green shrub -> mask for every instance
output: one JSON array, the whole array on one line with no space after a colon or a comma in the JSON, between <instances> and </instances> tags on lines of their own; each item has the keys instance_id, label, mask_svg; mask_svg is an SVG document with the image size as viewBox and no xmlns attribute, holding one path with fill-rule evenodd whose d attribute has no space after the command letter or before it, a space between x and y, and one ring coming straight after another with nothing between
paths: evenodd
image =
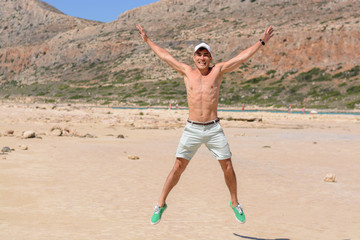
<instances>
[{"instance_id":1,"label":"green shrub","mask_svg":"<svg viewBox=\"0 0 360 240\"><path fill-rule=\"evenodd\" d=\"M282 83L282 80L280 80L273 82L269 83L269 85L273 85L277 84Z\"/></svg>"},{"instance_id":2,"label":"green shrub","mask_svg":"<svg viewBox=\"0 0 360 240\"><path fill-rule=\"evenodd\" d=\"M35 95L37 96L44 96L48 93L42 92L40 92Z\"/></svg>"},{"instance_id":3,"label":"green shrub","mask_svg":"<svg viewBox=\"0 0 360 240\"><path fill-rule=\"evenodd\" d=\"M75 100L78 99L88 98L91 96L77 95L73 95L75 96L71 96L69 99Z\"/></svg>"},{"instance_id":4,"label":"green shrub","mask_svg":"<svg viewBox=\"0 0 360 240\"><path fill-rule=\"evenodd\" d=\"M267 75L275 74L276 72L276 70L270 70L266 72L266 76Z\"/></svg>"},{"instance_id":5,"label":"green shrub","mask_svg":"<svg viewBox=\"0 0 360 240\"><path fill-rule=\"evenodd\" d=\"M291 94L296 93L299 89L303 88L306 84L301 84L303 85L296 85L291 87L289 91L290 91Z\"/></svg>"},{"instance_id":6,"label":"green shrub","mask_svg":"<svg viewBox=\"0 0 360 240\"><path fill-rule=\"evenodd\" d=\"M284 80L285 79L290 75L296 74L298 71L297 69L293 69L295 70L291 70L289 71L284 73L280 80Z\"/></svg>"},{"instance_id":7,"label":"green shrub","mask_svg":"<svg viewBox=\"0 0 360 240\"><path fill-rule=\"evenodd\" d=\"M254 84L258 83L262 81L264 81L268 79L268 77L266 77L260 76L260 77L249 79L251 80L246 81L246 83L249 83Z\"/></svg>"},{"instance_id":8,"label":"green shrub","mask_svg":"<svg viewBox=\"0 0 360 240\"><path fill-rule=\"evenodd\" d=\"M311 96L315 97L319 96L319 93L317 91L317 87L313 87L315 88L311 88L309 92L307 94Z\"/></svg>"},{"instance_id":9,"label":"green shrub","mask_svg":"<svg viewBox=\"0 0 360 240\"><path fill-rule=\"evenodd\" d=\"M346 92L349 94L359 94L360 92L360 85L355 85L357 86L353 86L347 89Z\"/></svg>"},{"instance_id":10,"label":"green shrub","mask_svg":"<svg viewBox=\"0 0 360 240\"><path fill-rule=\"evenodd\" d=\"M307 72L303 72L299 74L296 78L298 81L305 81L309 82L312 81L314 74L315 76L319 74L321 70L318 68L314 68L312 69L311 70Z\"/></svg>"},{"instance_id":11,"label":"green shrub","mask_svg":"<svg viewBox=\"0 0 360 240\"><path fill-rule=\"evenodd\" d=\"M355 105L360 105L360 99L357 99L357 100L350 102L346 103L346 107L350 109L354 109L355 107Z\"/></svg>"},{"instance_id":12,"label":"green shrub","mask_svg":"<svg viewBox=\"0 0 360 240\"><path fill-rule=\"evenodd\" d=\"M59 90L64 90L69 88L71 86L64 84L60 84L58 87Z\"/></svg>"},{"instance_id":13,"label":"green shrub","mask_svg":"<svg viewBox=\"0 0 360 240\"><path fill-rule=\"evenodd\" d=\"M359 75L360 70L360 66L358 65L353 68L349 70L342 72L337 73L332 76L332 78L349 78Z\"/></svg>"},{"instance_id":14,"label":"green shrub","mask_svg":"<svg viewBox=\"0 0 360 240\"><path fill-rule=\"evenodd\" d=\"M332 89L330 90L328 90L324 91L322 95L321 94L321 99L324 100L328 99L332 97L336 97L341 96L341 93L339 91Z\"/></svg>"},{"instance_id":15,"label":"green shrub","mask_svg":"<svg viewBox=\"0 0 360 240\"><path fill-rule=\"evenodd\" d=\"M332 76L324 71L326 70L322 70L318 68L314 68L309 71L300 73L299 75L295 77L296 80L300 82L304 81L308 82L317 81L331 81Z\"/></svg>"}]
</instances>

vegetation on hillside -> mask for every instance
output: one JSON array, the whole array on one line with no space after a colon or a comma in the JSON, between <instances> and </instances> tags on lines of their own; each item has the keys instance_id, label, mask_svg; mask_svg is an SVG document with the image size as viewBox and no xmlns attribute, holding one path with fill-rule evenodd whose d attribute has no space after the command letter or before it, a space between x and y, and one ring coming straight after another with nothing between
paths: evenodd
<instances>
[{"instance_id":1,"label":"vegetation on hillside","mask_svg":"<svg viewBox=\"0 0 360 240\"><path fill-rule=\"evenodd\" d=\"M213 58L214 63L225 61L256 42L263 32L263 28L270 23L275 27L275 35L271 42L235 71L224 76L219 99L221 106L239 107L243 105L256 105L262 107L286 107L290 104L295 107L345 109L360 109L360 92L358 48L359 44L359 10L360 2L348 0L334 2L330 1L303 1L299 0L285 1L246 0L198 1L195 7L191 1L162 1L122 13L117 20L107 23L94 22L75 18L61 14L35 0L31 0L35 7L27 11L28 1L4 1L0 3L4 13L0 17L3 33L0 37L0 100L57 103L82 103L110 105L136 105L140 106L177 104L186 107L186 92L182 77L160 60L142 40L135 26L141 23L153 40L181 62L193 65L191 56L193 47L200 42L205 42L212 46Z\"/></svg>"},{"instance_id":2,"label":"vegetation on hillside","mask_svg":"<svg viewBox=\"0 0 360 240\"><path fill-rule=\"evenodd\" d=\"M290 71L280 75L274 70L270 70L264 75L249 79L243 79L243 72L252 65L248 63L242 65L237 71L224 75L223 81L220 92L220 105L227 106L255 105L265 107L285 107L290 104L295 107L320 108L330 108L351 109L360 108L360 83L359 79L360 65L345 71L341 71L341 65L335 73L317 67L305 72ZM106 105L136 105L140 106L167 105L171 103L176 103L180 106L186 106L186 92L183 79L179 77L163 80L151 79L151 76L145 76L144 70L136 68L127 71L109 72L103 75L103 68L109 63L103 62L96 64L90 64L83 66L79 72L79 79L67 80L55 82L50 81L40 83L36 82L30 85L20 84L15 81L4 82L0 87L0 96L4 99L11 99L31 97L36 100L49 103L70 102L95 103ZM85 71L87 76L93 72L91 80L81 79Z\"/></svg>"}]
</instances>

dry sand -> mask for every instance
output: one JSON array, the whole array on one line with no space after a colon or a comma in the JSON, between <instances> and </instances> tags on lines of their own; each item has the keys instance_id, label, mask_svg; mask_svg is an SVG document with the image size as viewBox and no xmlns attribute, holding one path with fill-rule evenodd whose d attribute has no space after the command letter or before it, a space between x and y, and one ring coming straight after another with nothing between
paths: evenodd
<instances>
[{"instance_id":1,"label":"dry sand","mask_svg":"<svg viewBox=\"0 0 360 240\"><path fill-rule=\"evenodd\" d=\"M230 197L219 165L205 147L201 147L167 200L168 208L159 224L154 226L150 224L151 216L166 177L174 162L174 155L187 115L187 110L117 110L105 108L91 108L67 106L33 105L0 105L0 148L8 146L16 151L0 155L0 240L83 240L102 239L258 239L266 240L305 239L360 239L360 116L280 114L268 113L240 113L220 112L221 122L229 141L233 154L233 163L237 172L239 197L247 217L246 225L237 223L229 206ZM50 131L53 127L68 128L70 136L51 136ZM36 132L37 138L21 139L22 131L31 130ZM261 118L263 122L227 121L231 118ZM329 173L336 174L336 182L324 182L324 176ZM139 160L129 160L128 155L137 155ZM29 150L21 150L19 145L27 145ZM13 136L5 134L7 130L14 130ZM96 138L81 137L88 133ZM126 138L116 138L120 133Z\"/></svg>"}]
</instances>

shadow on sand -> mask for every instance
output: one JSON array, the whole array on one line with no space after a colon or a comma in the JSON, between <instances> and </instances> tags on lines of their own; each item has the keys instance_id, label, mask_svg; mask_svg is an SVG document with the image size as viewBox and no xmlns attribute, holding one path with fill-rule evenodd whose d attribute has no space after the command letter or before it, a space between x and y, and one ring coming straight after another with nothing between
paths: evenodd
<instances>
[{"instance_id":1,"label":"shadow on sand","mask_svg":"<svg viewBox=\"0 0 360 240\"><path fill-rule=\"evenodd\" d=\"M233 232L234 236L245 239L254 240L291 240L288 238L277 238L273 239L263 238L252 237L241 235L234 233Z\"/></svg>"}]
</instances>

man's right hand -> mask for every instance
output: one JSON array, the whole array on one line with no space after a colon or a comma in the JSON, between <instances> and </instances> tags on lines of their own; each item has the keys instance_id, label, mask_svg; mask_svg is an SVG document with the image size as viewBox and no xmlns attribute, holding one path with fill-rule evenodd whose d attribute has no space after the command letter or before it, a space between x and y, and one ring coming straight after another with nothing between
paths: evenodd
<instances>
[{"instance_id":1,"label":"man's right hand","mask_svg":"<svg viewBox=\"0 0 360 240\"><path fill-rule=\"evenodd\" d=\"M139 33L144 41L145 42L147 42L148 38L147 35L143 29L140 25L137 25L137 27L139 31Z\"/></svg>"},{"instance_id":2,"label":"man's right hand","mask_svg":"<svg viewBox=\"0 0 360 240\"><path fill-rule=\"evenodd\" d=\"M179 62L173 57L164 49L159 46L149 39L147 35L143 29L140 25L135 26L139 29L139 33L144 41L153 51L160 59L166 63L176 71L184 75L187 71L191 70L191 67L185 64Z\"/></svg>"}]
</instances>

